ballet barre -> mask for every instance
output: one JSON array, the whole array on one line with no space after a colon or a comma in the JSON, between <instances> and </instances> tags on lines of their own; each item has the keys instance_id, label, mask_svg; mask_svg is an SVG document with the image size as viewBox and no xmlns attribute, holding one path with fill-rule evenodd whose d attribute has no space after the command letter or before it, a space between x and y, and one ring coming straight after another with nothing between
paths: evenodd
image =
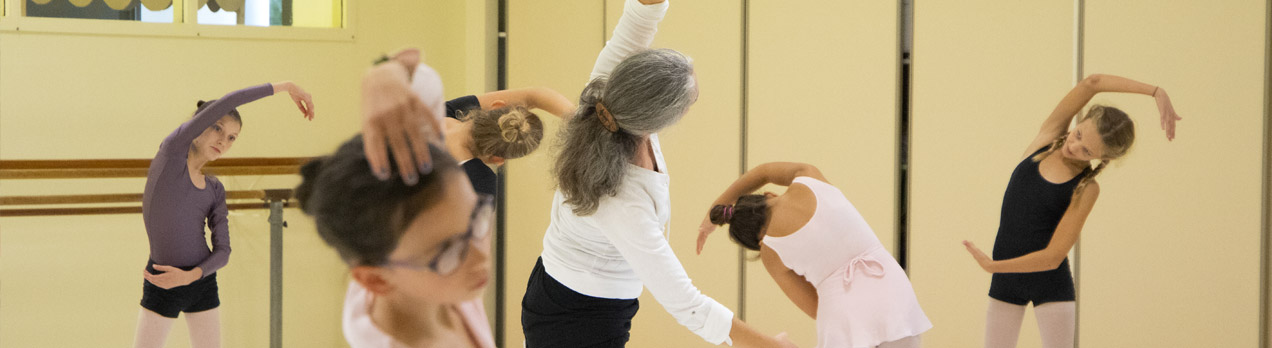
<instances>
[{"instance_id":1,"label":"ballet barre","mask_svg":"<svg viewBox=\"0 0 1272 348\"><path fill-rule=\"evenodd\" d=\"M291 188L275 189L226 191L226 201L261 200L254 203L227 203L228 210L269 209L270 237L270 348L282 348L282 262L283 228L287 227L283 209L296 206L291 200L294 193ZM119 194L92 194L25 196L0 196L0 217L26 217L113 214L141 214L143 193L123 193ZM0 180L66 179L145 178L150 164L150 159L104 159L100 160L0 160ZM307 157L292 158L227 158L208 163L203 169L203 173L219 176L298 175L300 166L312 159ZM63 205L74 205L128 204L124 206L107 206L32 208L28 206ZM24 206L21 208L8 208L11 206Z\"/></svg>"}]
</instances>

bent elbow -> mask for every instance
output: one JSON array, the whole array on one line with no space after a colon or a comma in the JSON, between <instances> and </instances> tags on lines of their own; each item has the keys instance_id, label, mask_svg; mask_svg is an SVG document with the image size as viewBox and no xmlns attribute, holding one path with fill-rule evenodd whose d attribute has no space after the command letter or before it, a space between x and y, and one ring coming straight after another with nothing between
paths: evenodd
<instances>
[{"instance_id":1,"label":"bent elbow","mask_svg":"<svg viewBox=\"0 0 1272 348\"><path fill-rule=\"evenodd\" d=\"M1083 79L1080 83L1080 85L1086 88L1091 89L1095 89L1101 81L1105 75L1096 73L1098 74L1093 74L1089 75Z\"/></svg>"},{"instance_id":2,"label":"bent elbow","mask_svg":"<svg viewBox=\"0 0 1272 348\"><path fill-rule=\"evenodd\" d=\"M1045 271L1054 270L1060 267L1066 258L1068 254L1060 254L1056 255L1049 256L1045 265Z\"/></svg>"}]
</instances>

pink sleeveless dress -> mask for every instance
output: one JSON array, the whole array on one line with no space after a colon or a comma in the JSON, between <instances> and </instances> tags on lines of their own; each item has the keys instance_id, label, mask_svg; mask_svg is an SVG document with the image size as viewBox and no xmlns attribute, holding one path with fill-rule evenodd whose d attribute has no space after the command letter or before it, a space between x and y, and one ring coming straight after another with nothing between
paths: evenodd
<instances>
[{"instance_id":1,"label":"pink sleeveless dress","mask_svg":"<svg viewBox=\"0 0 1272 348\"><path fill-rule=\"evenodd\" d=\"M814 285L818 294L817 319L818 347L874 347L883 343L917 335L930 329L932 325L921 309L907 276L899 265L883 246L865 220L839 189L824 182L808 177L797 177L793 182L807 186L816 196L817 206L813 217L795 233L780 237L766 236L761 240L778 254L785 265Z\"/></svg>"}]
</instances>

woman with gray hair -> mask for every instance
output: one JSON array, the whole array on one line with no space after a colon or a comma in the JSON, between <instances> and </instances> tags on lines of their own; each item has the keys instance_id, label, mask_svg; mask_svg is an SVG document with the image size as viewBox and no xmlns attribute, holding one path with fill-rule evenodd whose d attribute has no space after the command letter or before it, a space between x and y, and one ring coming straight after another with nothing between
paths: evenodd
<instances>
[{"instance_id":1,"label":"woman with gray hair","mask_svg":"<svg viewBox=\"0 0 1272 348\"><path fill-rule=\"evenodd\" d=\"M627 0L624 11L611 39L602 50L575 113L561 132L561 150L553 170L558 187L554 197L550 223L544 239L544 250L531 275L522 304L522 323L527 347L624 347L630 336L631 319L639 308L637 299L646 286L654 297L678 322L712 344L727 343L750 347L793 347L783 334L773 337L761 334L736 318L729 309L698 291L671 249L664 234L670 218L667 168L660 150L657 132L677 122L697 99L698 89L691 60L672 49L647 50L668 5L664 0Z\"/></svg>"}]
</instances>

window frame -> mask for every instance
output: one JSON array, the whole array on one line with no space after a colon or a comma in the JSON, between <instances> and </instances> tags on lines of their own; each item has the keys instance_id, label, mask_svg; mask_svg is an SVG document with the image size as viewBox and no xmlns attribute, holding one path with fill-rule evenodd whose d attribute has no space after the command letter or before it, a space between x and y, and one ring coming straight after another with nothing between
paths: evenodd
<instances>
[{"instance_id":1,"label":"window frame","mask_svg":"<svg viewBox=\"0 0 1272 348\"><path fill-rule=\"evenodd\" d=\"M342 28L320 28L277 26L263 27L238 25L232 26L197 23L197 0L173 0L174 14L173 23L147 23L135 21L101 20L73 18L59 18L27 17L24 10L26 0L3 0L3 13L0 17L0 33L26 32L89 35L103 35L157 37L203 37L219 39L240 39L306 41L335 41L348 42L354 40L355 17L357 1L340 0L342 11L340 15L343 24Z\"/></svg>"}]
</instances>

